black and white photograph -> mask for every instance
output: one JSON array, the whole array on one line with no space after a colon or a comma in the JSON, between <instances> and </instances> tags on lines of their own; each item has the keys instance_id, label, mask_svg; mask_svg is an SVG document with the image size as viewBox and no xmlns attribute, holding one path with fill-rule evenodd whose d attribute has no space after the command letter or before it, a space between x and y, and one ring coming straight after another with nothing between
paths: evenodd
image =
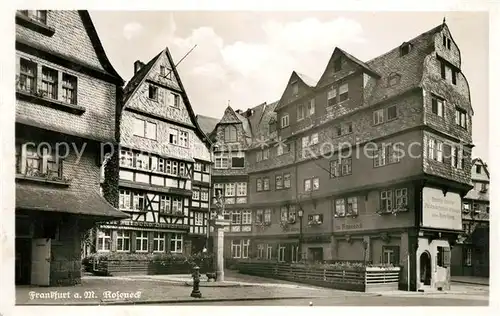
<instances>
[{"instance_id":1,"label":"black and white photograph","mask_svg":"<svg viewBox=\"0 0 500 316\"><path fill-rule=\"evenodd\" d=\"M492 0L473 10L458 0L423 10L363 9L363 1L354 1L361 9L312 8L288 11L286 6L276 8L234 9L204 4L204 9L149 6L143 10L123 2L119 7L86 9L84 1L74 8L60 8L33 2L11 4L12 10L2 13L6 28L3 46L12 48L2 52L1 187L2 288L11 288L12 295L3 297L0 315L21 314L24 309L36 315L37 308L74 307L81 313L92 307L119 308L128 315L145 307L191 307L189 314L206 313L199 307L382 307L475 306L480 314L497 305L493 294L490 300L498 233L490 228L490 176L494 171L489 142L489 120L495 116L490 96L495 94L493 57Z\"/></svg>"}]
</instances>

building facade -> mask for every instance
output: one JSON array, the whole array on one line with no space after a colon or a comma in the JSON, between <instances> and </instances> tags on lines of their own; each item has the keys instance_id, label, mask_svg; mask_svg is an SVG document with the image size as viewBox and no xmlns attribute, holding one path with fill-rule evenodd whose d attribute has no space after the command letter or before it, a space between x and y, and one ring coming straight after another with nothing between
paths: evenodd
<instances>
[{"instance_id":1,"label":"building facade","mask_svg":"<svg viewBox=\"0 0 500 316\"><path fill-rule=\"evenodd\" d=\"M99 179L102 153L107 144L116 144L116 126L122 80L108 61L90 17L88 11L23 10L16 13L16 171L16 219L15 262L16 284L51 285L71 285L80 283L81 271L81 235L97 222L128 217L107 202L99 193Z\"/></svg>"},{"instance_id":2,"label":"building facade","mask_svg":"<svg viewBox=\"0 0 500 316\"><path fill-rule=\"evenodd\" d=\"M124 89L123 108L120 119L119 178L118 208L131 216L125 220L110 222L100 226L96 236L97 253L116 252L126 254L136 253L151 254L171 253L178 254L189 254L199 252L206 246L209 203L211 160L208 139L199 127L178 73L168 49L165 49L146 64L139 61L134 62L134 75Z\"/></svg>"},{"instance_id":3,"label":"building facade","mask_svg":"<svg viewBox=\"0 0 500 316\"><path fill-rule=\"evenodd\" d=\"M236 124L236 136L247 124L251 139L244 151L245 167L240 174L221 178L220 182L233 182L232 177L247 178L247 205L241 207L251 215L231 215L231 226L226 236L225 254L234 258L257 258L291 262L303 259L311 261L344 260L402 265L401 285L407 288L409 276L410 289L449 288L451 248L462 231L461 199L470 189L471 118L473 114L467 81L460 69L460 51L445 22L438 26L365 63L339 48L335 49L322 76L316 81L293 71L279 102L260 105L246 111L235 111L234 120L227 122L228 111L212 135L219 141L231 135L231 124ZM215 160L214 173L231 173L228 164ZM224 192L232 198L234 185ZM218 185L214 176L214 187Z\"/></svg>"},{"instance_id":4,"label":"building facade","mask_svg":"<svg viewBox=\"0 0 500 316\"><path fill-rule=\"evenodd\" d=\"M490 211L489 194L489 189L490 177L488 165L478 158L472 160L471 177L474 186L463 199L462 219L463 227L463 231L452 251L452 270L451 272L453 276L472 276L489 277L489 251L490 247L489 236L489 215Z\"/></svg>"}]
</instances>

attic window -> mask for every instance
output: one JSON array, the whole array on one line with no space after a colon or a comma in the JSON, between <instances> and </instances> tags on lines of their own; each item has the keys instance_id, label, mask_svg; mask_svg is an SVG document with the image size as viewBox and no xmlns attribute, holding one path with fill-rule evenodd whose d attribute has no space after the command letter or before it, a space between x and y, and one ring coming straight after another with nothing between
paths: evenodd
<instances>
[{"instance_id":1,"label":"attic window","mask_svg":"<svg viewBox=\"0 0 500 316\"><path fill-rule=\"evenodd\" d=\"M158 94L158 88L150 84L149 87L149 98L155 100L157 100Z\"/></svg>"},{"instance_id":2,"label":"attic window","mask_svg":"<svg viewBox=\"0 0 500 316\"><path fill-rule=\"evenodd\" d=\"M404 56L408 54L411 50L411 44L409 43L403 43L400 48L400 56Z\"/></svg>"},{"instance_id":3,"label":"attic window","mask_svg":"<svg viewBox=\"0 0 500 316\"><path fill-rule=\"evenodd\" d=\"M445 35L443 35L443 46L448 49L451 49L451 39L449 38Z\"/></svg>"},{"instance_id":4,"label":"attic window","mask_svg":"<svg viewBox=\"0 0 500 316\"><path fill-rule=\"evenodd\" d=\"M297 95L298 93L298 85L297 81L293 81L295 82L292 82L292 93L293 95Z\"/></svg>"},{"instance_id":5,"label":"attic window","mask_svg":"<svg viewBox=\"0 0 500 316\"><path fill-rule=\"evenodd\" d=\"M342 60L340 55L335 61L334 59L334 72L337 72L341 70L342 66Z\"/></svg>"},{"instance_id":6,"label":"attic window","mask_svg":"<svg viewBox=\"0 0 500 316\"><path fill-rule=\"evenodd\" d=\"M229 125L224 130L224 141L227 142L233 142L237 141L237 130L235 126Z\"/></svg>"},{"instance_id":7,"label":"attic window","mask_svg":"<svg viewBox=\"0 0 500 316\"><path fill-rule=\"evenodd\" d=\"M476 165L476 172L477 174L481 174L481 165Z\"/></svg>"},{"instance_id":8,"label":"attic window","mask_svg":"<svg viewBox=\"0 0 500 316\"><path fill-rule=\"evenodd\" d=\"M165 76L165 66L160 66L160 74L161 76Z\"/></svg>"}]
</instances>

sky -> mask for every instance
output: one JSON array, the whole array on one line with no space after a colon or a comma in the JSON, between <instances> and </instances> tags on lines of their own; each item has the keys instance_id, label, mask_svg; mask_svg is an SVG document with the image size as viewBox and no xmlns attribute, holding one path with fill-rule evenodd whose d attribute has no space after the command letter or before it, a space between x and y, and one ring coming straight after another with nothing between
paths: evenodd
<instances>
[{"instance_id":1,"label":"sky","mask_svg":"<svg viewBox=\"0 0 500 316\"><path fill-rule=\"evenodd\" d=\"M488 99L488 65L489 37L488 12L360 12L317 11L313 12L279 12L155 11L89 11L109 60L124 80L128 81L133 76L133 61L140 60L146 63L167 46L170 50L176 63L194 46L198 45L177 67L195 113L220 118L228 104L234 109L246 109L265 102L270 103L279 100L293 70L303 73L316 80L320 77L335 47L339 47L363 61L367 61L392 49L404 42L442 23L444 17L461 52L463 72L469 81L472 104L474 110L473 125L474 157L481 157L488 162Z\"/></svg>"}]
</instances>

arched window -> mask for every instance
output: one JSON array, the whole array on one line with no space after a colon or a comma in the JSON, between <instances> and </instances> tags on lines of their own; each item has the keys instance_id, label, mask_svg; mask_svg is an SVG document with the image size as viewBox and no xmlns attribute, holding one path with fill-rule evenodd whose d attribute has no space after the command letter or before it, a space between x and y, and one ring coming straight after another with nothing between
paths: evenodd
<instances>
[{"instance_id":1,"label":"arched window","mask_svg":"<svg viewBox=\"0 0 500 316\"><path fill-rule=\"evenodd\" d=\"M225 128L224 133L224 141L227 142L233 142L237 141L237 131L236 127L232 125L229 125Z\"/></svg>"}]
</instances>

